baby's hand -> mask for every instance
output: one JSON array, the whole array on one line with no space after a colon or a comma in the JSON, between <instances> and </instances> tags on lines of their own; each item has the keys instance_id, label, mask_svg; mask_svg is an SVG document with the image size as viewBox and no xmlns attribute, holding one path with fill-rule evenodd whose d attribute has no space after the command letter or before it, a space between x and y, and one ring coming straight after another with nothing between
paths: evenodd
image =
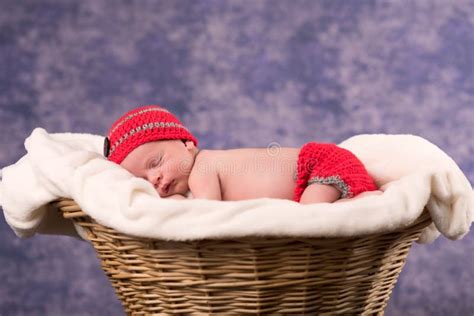
<instances>
[{"instance_id":1,"label":"baby's hand","mask_svg":"<svg viewBox=\"0 0 474 316\"><path fill-rule=\"evenodd\" d=\"M186 197L182 195L178 194L175 194L165 197L162 198L171 199L186 199Z\"/></svg>"}]
</instances>

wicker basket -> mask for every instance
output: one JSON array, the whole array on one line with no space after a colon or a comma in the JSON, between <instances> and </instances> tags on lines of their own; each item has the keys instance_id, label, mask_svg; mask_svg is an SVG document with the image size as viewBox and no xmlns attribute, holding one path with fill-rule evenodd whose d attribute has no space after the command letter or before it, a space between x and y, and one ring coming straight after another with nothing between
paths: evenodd
<instances>
[{"instance_id":1,"label":"wicker basket","mask_svg":"<svg viewBox=\"0 0 474 316\"><path fill-rule=\"evenodd\" d=\"M423 228L430 224L431 220L426 210L411 226L401 230L352 238L247 237L222 240L214 239L181 242L158 240L128 236L99 224L82 211L73 200L62 200L55 203L65 218L70 218L84 228L101 261L103 269L109 278L128 315L173 314L223 314L227 315L296 314L324 315L335 314L382 314L413 242L418 238Z\"/></svg>"}]
</instances>

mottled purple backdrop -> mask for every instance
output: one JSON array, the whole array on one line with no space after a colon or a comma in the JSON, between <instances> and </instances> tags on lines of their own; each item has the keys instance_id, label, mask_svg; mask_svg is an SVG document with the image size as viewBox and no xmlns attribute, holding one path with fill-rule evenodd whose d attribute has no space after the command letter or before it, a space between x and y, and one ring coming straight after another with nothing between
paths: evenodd
<instances>
[{"instance_id":1,"label":"mottled purple backdrop","mask_svg":"<svg viewBox=\"0 0 474 316\"><path fill-rule=\"evenodd\" d=\"M137 105L160 103L174 111L200 139L203 148L262 147L276 141L283 146L299 146L310 140L339 142L352 135L364 133L408 133L422 136L445 150L460 166L472 183L474 179L473 153L474 77L473 73L474 1L197 1L66 1L62 0L34 1L0 0L0 166L16 162L24 154L23 141L38 125L51 132L80 132L104 134L111 122L123 112ZM68 237L40 236L25 240L16 238L5 222L1 220L0 315L122 315L122 309L100 267L92 248L86 243ZM452 242L443 237L430 245L415 245L389 303L386 315L474 315L474 234L470 233L462 241Z\"/></svg>"}]
</instances>

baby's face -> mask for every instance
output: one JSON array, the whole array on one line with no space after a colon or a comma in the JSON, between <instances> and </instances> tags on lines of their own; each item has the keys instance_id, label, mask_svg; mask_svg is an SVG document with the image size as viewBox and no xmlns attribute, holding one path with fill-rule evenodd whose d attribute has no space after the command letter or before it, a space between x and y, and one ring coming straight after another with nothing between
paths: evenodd
<instances>
[{"instance_id":1,"label":"baby's face","mask_svg":"<svg viewBox=\"0 0 474 316\"><path fill-rule=\"evenodd\" d=\"M197 149L191 141L184 142L180 140L164 140L145 143L135 149L124 159L120 165L137 177L143 178L152 183L161 197L169 196L175 194L180 194L184 195L189 191L188 181L197 151Z\"/></svg>"}]
</instances>

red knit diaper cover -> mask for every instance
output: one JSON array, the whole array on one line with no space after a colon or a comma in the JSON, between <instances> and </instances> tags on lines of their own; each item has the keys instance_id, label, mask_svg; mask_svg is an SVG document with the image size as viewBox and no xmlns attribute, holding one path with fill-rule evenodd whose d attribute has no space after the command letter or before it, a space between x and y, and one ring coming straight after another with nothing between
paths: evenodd
<instances>
[{"instance_id":1,"label":"red knit diaper cover","mask_svg":"<svg viewBox=\"0 0 474 316\"><path fill-rule=\"evenodd\" d=\"M322 143L310 142L302 146L298 157L297 168L297 173L295 174L296 186L294 193L294 201L299 202L304 191L307 186L314 183L327 184L333 185L342 192L341 198L348 198L353 197L363 192L377 190L376 185L359 159L351 152L334 144L328 144Z\"/></svg>"}]
</instances>

